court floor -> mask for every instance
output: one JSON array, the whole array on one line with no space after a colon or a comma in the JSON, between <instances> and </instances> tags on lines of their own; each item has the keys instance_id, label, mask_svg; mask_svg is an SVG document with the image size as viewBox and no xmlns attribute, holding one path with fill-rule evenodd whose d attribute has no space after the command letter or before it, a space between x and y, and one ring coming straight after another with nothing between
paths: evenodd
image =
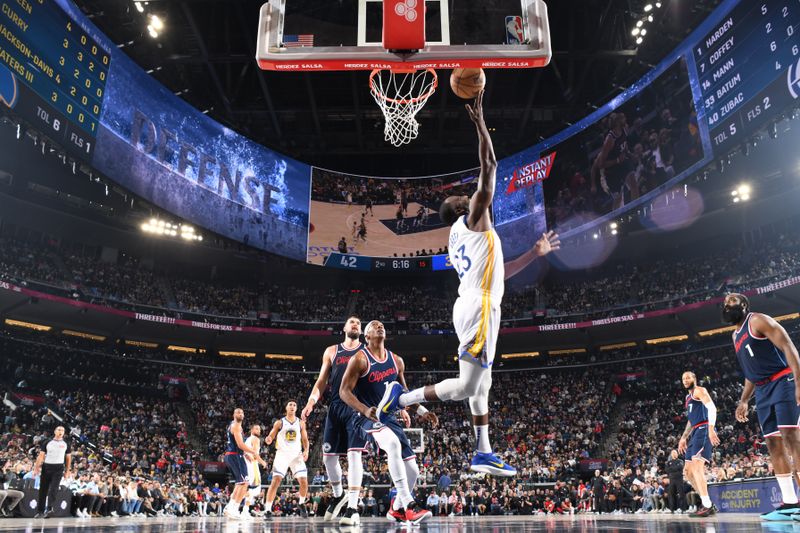
<instances>
[{"instance_id":1,"label":"court floor","mask_svg":"<svg viewBox=\"0 0 800 533\"><path fill-rule=\"evenodd\" d=\"M433 518L413 528L396 525L382 518L363 519L360 528L341 527L318 519L276 518L270 521L256 520L249 522L232 521L221 518L104 518L85 519L71 518L41 520L27 519L12 519L0 520L0 531L49 532L67 533L74 532L176 533L183 532L214 533L265 533L322 532L326 533L359 531L364 533L406 531L410 529L421 532L452 533L571 532L633 532L720 533L789 532L800 533L800 522L762 522L757 515L733 514L723 514L707 519L694 519L687 517L636 515L602 516L583 515L573 516L545 516L523 517L518 516Z\"/></svg>"}]
</instances>

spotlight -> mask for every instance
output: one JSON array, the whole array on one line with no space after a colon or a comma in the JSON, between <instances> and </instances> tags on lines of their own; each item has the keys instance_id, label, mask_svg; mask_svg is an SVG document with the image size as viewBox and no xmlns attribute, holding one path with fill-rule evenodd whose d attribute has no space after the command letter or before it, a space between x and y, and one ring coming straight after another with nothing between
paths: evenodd
<instances>
[{"instance_id":1,"label":"spotlight","mask_svg":"<svg viewBox=\"0 0 800 533\"><path fill-rule=\"evenodd\" d=\"M744 196L745 195L749 195L751 191L751 187L747 184L742 184L737 189L737 191L740 195Z\"/></svg>"},{"instance_id":2,"label":"spotlight","mask_svg":"<svg viewBox=\"0 0 800 533\"><path fill-rule=\"evenodd\" d=\"M635 36L639 35L640 31L641 30L637 27L638 28L634 28L631 33L634 37Z\"/></svg>"},{"instance_id":3,"label":"spotlight","mask_svg":"<svg viewBox=\"0 0 800 533\"><path fill-rule=\"evenodd\" d=\"M652 15L649 15L647 18L648 22L653 22L653 20L654 20Z\"/></svg>"},{"instance_id":4,"label":"spotlight","mask_svg":"<svg viewBox=\"0 0 800 533\"><path fill-rule=\"evenodd\" d=\"M648 4L644 6L644 10L645 12L649 12L653 9L653 5L652 4Z\"/></svg>"},{"instance_id":5,"label":"spotlight","mask_svg":"<svg viewBox=\"0 0 800 533\"><path fill-rule=\"evenodd\" d=\"M645 36L647 34L647 30L646 29L642 29L641 32L640 32L642 36Z\"/></svg>"},{"instance_id":6,"label":"spotlight","mask_svg":"<svg viewBox=\"0 0 800 533\"><path fill-rule=\"evenodd\" d=\"M164 29L164 24L162 20L156 15L151 15L150 18L150 26L157 31Z\"/></svg>"},{"instance_id":7,"label":"spotlight","mask_svg":"<svg viewBox=\"0 0 800 533\"><path fill-rule=\"evenodd\" d=\"M16 138L19 139L21 138L22 128L21 124L17 124L16 133Z\"/></svg>"},{"instance_id":8,"label":"spotlight","mask_svg":"<svg viewBox=\"0 0 800 533\"><path fill-rule=\"evenodd\" d=\"M598 233L594 233L593 236L594 239L598 239L599 238L599 234Z\"/></svg>"},{"instance_id":9,"label":"spotlight","mask_svg":"<svg viewBox=\"0 0 800 533\"><path fill-rule=\"evenodd\" d=\"M643 26L644 22L642 20L638 20L640 21L637 21L636 26L637 28L641 28Z\"/></svg>"},{"instance_id":10,"label":"spotlight","mask_svg":"<svg viewBox=\"0 0 800 533\"><path fill-rule=\"evenodd\" d=\"M613 222L610 224L610 228L613 230L615 230L619 227L618 226L617 222Z\"/></svg>"},{"instance_id":11,"label":"spotlight","mask_svg":"<svg viewBox=\"0 0 800 533\"><path fill-rule=\"evenodd\" d=\"M661 2L656 2L655 5L656 8L661 8L662 4Z\"/></svg>"},{"instance_id":12,"label":"spotlight","mask_svg":"<svg viewBox=\"0 0 800 533\"><path fill-rule=\"evenodd\" d=\"M637 45L641 44L643 41L642 37L638 37L635 42L636 42Z\"/></svg>"},{"instance_id":13,"label":"spotlight","mask_svg":"<svg viewBox=\"0 0 800 533\"><path fill-rule=\"evenodd\" d=\"M144 12L144 8L142 2L136 1L135 0L134 5L136 9L139 13L143 13Z\"/></svg>"},{"instance_id":14,"label":"spotlight","mask_svg":"<svg viewBox=\"0 0 800 533\"><path fill-rule=\"evenodd\" d=\"M720 174L724 173L726 167L724 158L721 158L717 160L716 165L717 170Z\"/></svg>"},{"instance_id":15,"label":"spotlight","mask_svg":"<svg viewBox=\"0 0 800 533\"><path fill-rule=\"evenodd\" d=\"M148 25L147 28L149 35L153 38L157 38L159 34L158 33L155 28L151 25Z\"/></svg>"},{"instance_id":16,"label":"spotlight","mask_svg":"<svg viewBox=\"0 0 800 533\"><path fill-rule=\"evenodd\" d=\"M618 234L618 230L614 229L612 229L611 233L612 235L616 235Z\"/></svg>"}]
</instances>

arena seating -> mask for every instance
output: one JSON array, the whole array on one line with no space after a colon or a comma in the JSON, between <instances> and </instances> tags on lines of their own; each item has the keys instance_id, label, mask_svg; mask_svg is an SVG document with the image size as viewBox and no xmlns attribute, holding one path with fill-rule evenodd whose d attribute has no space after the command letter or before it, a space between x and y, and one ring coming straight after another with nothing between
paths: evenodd
<instances>
[{"instance_id":1,"label":"arena seating","mask_svg":"<svg viewBox=\"0 0 800 533\"><path fill-rule=\"evenodd\" d=\"M236 319L257 319L260 313L270 316L271 324L316 329L327 329L343 320L345 304L353 297L356 312L363 316L393 320L399 311L407 320L411 331L449 328L456 291L456 277L439 279L436 283L387 284L379 288L362 288L355 294L347 287L319 289L281 286L265 283L245 285L235 281L216 280L212 282L183 277L177 272L154 273L129 256L115 264L104 263L50 243L35 243L2 236L0 243L0 279L21 282L38 282L76 290L79 297L94 300L100 299L113 306L136 304L147 307L149 313L156 307L162 314L177 316L187 312ZM593 272L549 277L539 286L506 290L502 315L505 325L519 325L513 320L531 320L534 310L546 311L545 323L571 322L672 307L717 297L731 290L744 290L796 275L800 270L800 237L787 226L784 231L760 242L724 242L710 243L689 255L682 252L631 264L611 265ZM730 259L721 264L719 260L721 253Z\"/></svg>"},{"instance_id":2,"label":"arena seating","mask_svg":"<svg viewBox=\"0 0 800 533\"><path fill-rule=\"evenodd\" d=\"M495 373L492 398L492 438L495 449L521 470L515 480L503 482L470 474L465 470L474 444L465 406L459 403L431 405L441 420L438 428L425 427L426 449L418 458L422 471L417 497L436 506L436 512L471 514L558 512L586 509L588 489L581 482L581 460L603 456L608 459L609 493L618 492L630 511L658 506L659 497L654 488L663 479L665 459L683 428L683 389L679 381L682 370L693 369L710 389L719 407L722 444L716 451L710 479L754 477L768 472L763 457L763 441L753 420L745 426L733 421L732 415L741 382L731 348L719 340L700 347L655 348L646 353L628 350L602 358L609 364L582 368L557 368ZM30 471L34 457L30 448L55 424L54 416L65 417L69 426L79 430L75 462L79 475L99 474L104 484L110 475L111 494L97 510L102 514L121 511L126 483L153 487L159 482L162 496L144 501L140 511L150 515L217 512L225 501L225 490L203 479L197 466L201 460L219 460L224 430L234 406L244 407L248 424L257 422L268 428L290 398L302 405L314 379L313 373L292 373L240 368L225 357L218 368L160 360L134 352L122 357L117 349L94 347L91 341L35 332L22 333L5 329L0 336L0 366L6 390L42 396L54 413L42 406L7 408L0 422L0 457L6 477L16 478ZM388 482L385 462L372 455L365 459L366 482L371 485ZM309 437L317 452L326 408L324 399L309 421ZM275 504L285 513L297 512L295 493L287 488ZM434 381L442 375L423 372L407 375L411 386ZM164 375L186 379L186 389L179 393L159 378ZM324 489L316 489L310 505L322 510L329 495ZM318 482L325 481L319 457L311 457L310 470ZM78 500L90 480L78 478L73 487ZM798 321L787 325L792 335L798 333ZM609 505L607 511L623 510L619 504Z\"/></svg>"}]
</instances>

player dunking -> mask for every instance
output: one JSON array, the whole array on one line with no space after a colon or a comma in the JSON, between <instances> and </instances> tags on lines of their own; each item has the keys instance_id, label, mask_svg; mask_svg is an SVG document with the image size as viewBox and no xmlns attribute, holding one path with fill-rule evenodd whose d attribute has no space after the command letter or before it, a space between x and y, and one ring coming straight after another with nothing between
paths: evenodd
<instances>
[{"instance_id":1,"label":"player dunking","mask_svg":"<svg viewBox=\"0 0 800 533\"><path fill-rule=\"evenodd\" d=\"M751 312L749 299L745 295L733 293L726 296L723 306L722 315L724 321L737 327L733 334L733 342L737 358L745 377L744 387L736 412L736 419L741 422L747 422L748 402L755 395L758 419L765 437L770 458L782 495L783 504L774 511L760 515L765 520L789 520L795 517L800 518L796 513L800 510L792 476L792 461L796 469L800 464L800 391L797 380L800 375L800 362L797 349L783 327L771 317L764 314Z\"/></svg>"},{"instance_id":2,"label":"player dunking","mask_svg":"<svg viewBox=\"0 0 800 533\"><path fill-rule=\"evenodd\" d=\"M414 452L402 428L395 417L388 418L382 423L378 421L376 407L389 383L395 380L405 386L403 360L384 347L386 333L383 324L374 319L365 327L364 334L368 344L351 358L343 377L339 392L341 399L355 411L350 418L350 429L371 436L380 449L386 453L389 473L398 493L390 512L396 520L417 524L431 516L431 512L418 507L411 494L419 473ZM417 415L434 425L438 425L438 418L422 406L418 406ZM350 525L358 525L358 510L349 506L344 517L351 517ZM411 422L406 411L400 411L407 425Z\"/></svg>"},{"instance_id":3,"label":"player dunking","mask_svg":"<svg viewBox=\"0 0 800 533\"><path fill-rule=\"evenodd\" d=\"M259 465L267 467L267 464L260 455L261 426L255 423L250 430L250 436L246 439L245 443L256 452L254 454L248 453L244 454L245 460L247 464L249 487L243 513L248 512L248 509L254 505L255 499L261 494L261 479Z\"/></svg>"},{"instance_id":4,"label":"player dunking","mask_svg":"<svg viewBox=\"0 0 800 533\"><path fill-rule=\"evenodd\" d=\"M343 329L345 336L344 341L337 345L328 346L323 354L322 364L319 375L301 415L303 421L311 414L323 391L328 388L328 411L325 422L323 442L323 462L333 490L334 500L325 512L325 520L331 520L337 517L345 505L357 507L363 476L362 452L366 450L366 440L360 432L348 431L348 421L353 410L340 399L339 390L344 372L351 357L361 350L363 346L359 339L361 335L361 322L358 317L350 316ZM342 483L342 470L338 458L343 455L348 455L348 494L344 497Z\"/></svg>"},{"instance_id":5,"label":"player dunking","mask_svg":"<svg viewBox=\"0 0 800 533\"><path fill-rule=\"evenodd\" d=\"M483 116L481 91L473 106L466 106L472 120L476 125L479 141L480 172L477 190L472 196L448 197L440 207L440 219L451 227L449 241L450 260L460 277L459 296L454 306L453 321L459 340L459 377L404 393L400 383L389 383L378 407L381 421L398 408L421 402L468 399L475 433L477 454L472 461L470 470L501 476L513 476L517 471L493 453L488 435L489 413L488 398L492 380L491 373L500 321L500 307L504 289L504 279L519 272L535 259L559 248L558 236L552 232L542 235L532 249L505 265L498 235L494 230L490 213L495 187L496 161L491 139Z\"/></svg>"},{"instance_id":6,"label":"player dunking","mask_svg":"<svg viewBox=\"0 0 800 533\"><path fill-rule=\"evenodd\" d=\"M713 401L705 388L697 385L697 378L693 372L687 371L682 374L682 382L688 393L685 400L685 405L687 412L687 426L679 441L678 452L685 453L685 464L684 471L687 478L696 492L700 495L702 507L691 515L697 517L706 517L716 514L717 508L712 503L709 496L705 474L705 464L710 463L712 455L712 446L716 446L720 442L715 430L717 410Z\"/></svg>"},{"instance_id":7,"label":"player dunking","mask_svg":"<svg viewBox=\"0 0 800 533\"><path fill-rule=\"evenodd\" d=\"M244 415L242 408L236 408L233 414L233 419L226 430L226 448L224 460L232 475L235 486L229 502L225 508L224 515L229 518L236 519L246 519L251 518L246 509L240 514L239 508L248 490L248 480L247 467L243 453L255 454L255 450L250 447L244 442L242 426Z\"/></svg>"},{"instance_id":8,"label":"player dunking","mask_svg":"<svg viewBox=\"0 0 800 533\"><path fill-rule=\"evenodd\" d=\"M265 505L265 518L271 518L273 503L279 487L289 468L299 483L299 504L301 516L307 517L307 511L304 505L308 494L308 486L306 462L308 460L309 444L305 423L296 417L297 404L293 401L289 401L286 406L286 416L275 422L264 442L269 446L275 441L277 450L273 462L272 481L268 490Z\"/></svg>"}]
</instances>

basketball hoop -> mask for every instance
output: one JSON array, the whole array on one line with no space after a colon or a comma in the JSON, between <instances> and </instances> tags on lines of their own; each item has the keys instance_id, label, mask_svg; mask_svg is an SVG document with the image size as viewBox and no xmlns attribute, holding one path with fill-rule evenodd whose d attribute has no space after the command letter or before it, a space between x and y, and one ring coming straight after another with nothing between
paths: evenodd
<instances>
[{"instance_id":1,"label":"basketball hoop","mask_svg":"<svg viewBox=\"0 0 800 533\"><path fill-rule=\"evenodd\" d=\"M371 94L383 113L386 121L384 129L385 140L396 147L407 144L418 136L419 124L415 117L435 91L438 85L438 77L435 70L431 68L421 70L405 71L382 70L378 69L372 71L369 80Z\"/></svg>"}]
</instances>

